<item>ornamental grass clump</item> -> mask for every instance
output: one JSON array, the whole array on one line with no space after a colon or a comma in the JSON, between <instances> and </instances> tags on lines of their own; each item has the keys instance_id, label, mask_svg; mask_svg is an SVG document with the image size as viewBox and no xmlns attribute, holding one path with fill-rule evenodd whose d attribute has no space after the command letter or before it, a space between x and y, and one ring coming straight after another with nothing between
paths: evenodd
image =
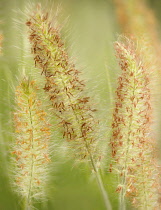
<instances>
[{"instance_id":1,"label":"ornamental grass clump","mask_svg":"<svg viewBox=\"0 0 161 210\"><path fill-rule=\"evenodd\" d=\"M35 81L25 78L24 78L17 87L16 91L16 95L15 102L17 106L14 113L14 119L15 135L16 141L12 146L13 164L14 170L13 168L14 175L12 178L12 182L14 182L14 189L24 200L25 205L25 209L31 209L33 204L34 200L39 200L46 197L46 187L48 180L50 157L49 151L50 125L47 119L46 113L47 112L43 111L42 104L37 95L38 89L35 84Z\"/></svg>"},{"instance_id":2,"label":"ornamental grass clump","mask_svg":"<svg viewBox=\"0 0 161 210\"><path fill-rule=\"evenodd\" d=\"M119 175L119 183L116 191L120 193L120 210L126 209L126 205L125 196L131 198L133 204L139 209L145 210L146 209L152 210L153 209L160 209L159 204L159 190L160 186L159 179L159 169L157 163L156 141L152 133L152 120L151 93L149 86L150 81L149 70L147 71L148 66L142 62L141 56L136 52L137 46L135 42L123 37L122 39L115 43L116 54L122 71L121 75L118 79L118 86L116 92L116 101L113 115L112 132L112 136L110 144L112 151L112 156L113 162L111 165L112 169Z\"/></svg>"},{"instance_id":3,"label":"ornamental grass clump","mask_svg":"<svg viewBox=\"0 0 161 210\"><path fill-rule=\"evenodd\" d=\"M105 201L107 209L111 209L101 178L98 172L97 162L100 160L101 155L97 147L98 139L98 121L95 117L94 113L96 109L91 107L90 97L85 95L85 85L84 81L80 79L80 72L75 67L75 66L67 54L64 43L61 39L60 27L56 21L56 18L51 22L50 14L42 12L40 6L26 23L29 28L29 38L32 48L32 53L34 54L35 66L41 70L41 74L45 74L46 82L44 89L47 93L52 104L53 112L58 120L59 127L61 128L63 137L67 140L71 148L73 148L77 160L82 161L87 161L90 163L92 170L95 174L98 183Z\"/></svg>"}]
</instances>

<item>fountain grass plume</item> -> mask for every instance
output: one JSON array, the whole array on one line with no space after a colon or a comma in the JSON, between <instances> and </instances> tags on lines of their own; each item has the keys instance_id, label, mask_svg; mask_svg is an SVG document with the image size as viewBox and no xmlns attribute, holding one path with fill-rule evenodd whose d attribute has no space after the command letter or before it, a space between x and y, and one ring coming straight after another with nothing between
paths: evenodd
<instances>
[{"instance_id":1,"label":"fountain grass plume","mask_svg":"<svg viewBox=\"0 0 161 210\"><path fill-rule=\"evenodd\" d=\"M94 115L95 109L91 107L90 102L90 98L84 94L85 85L83 80L80 80L80 72L76 69L74 64L71 61L67 53L63 42L60 37L60 32L59 28L55 22L53 28L47 13L45 15L40 9L26 22L30 29L30 34L29 38L32 46L32 52L34 55L35 65L43 71L41 73L45 75L46 80L46 84L44 88L48 95L52 104L53 110L55 115L59 120L59 124L63 132L63 136L67 141L73 145L80 160L88 159L92 155L94 159L100 159L100 153L95 152L96 148L95 144L97 143L97 130L98 120L95 119Z\"/></svg>"},{"instance_id":2,"label":"fountain grass plume","mask_svg":"<svg viewBox=\"0 0 161 210\"><path fill-rule=\"evenodd\" d=\"M93 113L97 110L91 106L91 98L85 94L85 85L84 81L80 79L80 71L77 70L74 64L69 57L65 47L65 45L61 38L61 34L60 27L57 22L56 18L51 22L51 14L43 12L40 5L35 12L30 17L26 23L29 28L29 39L31 43L31 48L34 55L35 65L39 68L46 79L46 84L44 88L48 95L52 105L53 112L58 120L60 129L62 130L62 136L68 141L68 145L73 149L77 161L84 161L90 163L92 171L95 173L97 181L104 199L107 209L112 209L106 193L100 176L98 172L99 169L97 164L100 160L101 154L97 146L98 144L98 121Z\"/></svg>"},{"instance_id":3,"label":"fountain grass plume","mask_svg":"<svg viewBox=\"0 0 161 210\"><path fill-rule=\"evenodd\" d=\"M40 200L46 197L46 187L48 180L50 157L49 151L50 125L47 119L46 112L42 108L42 104L37 95L38 89L35 84L35 81L31 80L25 77L19 84L16 90L16 95L15 102L17 106L14 113L14 118L15 136L16 140L13 145L12 152L12 156L14 171L13 181L15 191L25 200L25 209L27 210L32 209L33 201L36 200Z\"/></svg>"},{"instance_id":4,"label":"fountain grass plume","mask_svg":"<svg viewBox=\"0 0 161 210\"><path fill-rule=\"evenodd\" d=\"M156 141L152 132L152 124L153 120L152 116L151 95L151 91L149 87L150 79L149 74L146 68L150 68L150 66L146 66L143 62L138 52L136 43L128 38L123 37L119 39L119 41L115 42L116 56L118 59L122 71L121 75L118 79L118 86L116 92L116 101L113 115L112 132L112 136L110 144L112 151L112 156L113 162L111 166L115 172L119 175L119 184L117 190L120 194L120 210L126 209L125 195L131 198L133 204L139 209L159 209L159 190L160 186L159 179L159 170L157 162Z\"/></svg>"}]
</instances>

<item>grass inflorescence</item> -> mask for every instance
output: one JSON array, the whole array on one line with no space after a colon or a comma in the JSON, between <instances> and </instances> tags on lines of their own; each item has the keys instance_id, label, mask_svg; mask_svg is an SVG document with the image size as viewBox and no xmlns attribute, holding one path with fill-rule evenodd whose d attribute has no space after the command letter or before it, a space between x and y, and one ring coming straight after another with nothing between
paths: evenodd
<instances>
[{"instance_id":1,"label":"grass inflorescence","mask_svg":"<svg viewBox=\"0 0 161 210\"><path fill-rule=\"evenodd\" d=\"M16 140L13 146L12 152L14 165L14 183L16 191L24 198L25 202L26 209L30 209L32 205L33 199L38 200L45 197L45 190L48 179L49 166L50 160L49 148L50 130L50 125L47 119L46 112L43 110L41 102L38 98L37 93L38 89L35 84L35 81L25 78L20 82L20 83L16 90L16 96L15 101L17 106L14 113L14 118L15 136Z\"/></svg>"},{"instance_id":2,"label":"grass inflorescence","mask_svg":"<svg viewBox=\"0 0 161 210\"><path fill-rule=\"evenodd\" d=\"M59 126L63 133L63 137L67 140L69 145L73 150L77 160L80 161L85 161L90 163L92 170L96 176L97 181L106 204L107 209L111 209L107 194L105 190L100 176L98 170L99 170L97 162L99 162L101 155L98 146L98 133L99 123L94 114L96 109L91 106L91 98L85 94L85 85L84 81L80 79L80 73L72 62L67 53L64 43L61 38L60 29L55 19L53 26L50 18L50 14L42 12L41 7L39 7L26 23L29 28L29 39L31 43L31 50L34 55L35 66L41 69L41 73L45 75L46 81L44 89L47 93L52 104L53 111L59 123Z\"/></svg>"},{"instance_id":3,"label":"grass inflorescence","mask_svg":"<svg viewBox=\"0 0 161 210\"><path fill-rule=\"evenodd\" d=\"M44 89L47 93L52 104L55 116L59 119L59 124L63 131L63 136L67 141L72 143L80 160L83 159L89 158L89 156L99 156L95 151L95 144L97 140L96 137L98 120L96 120L93 113L96 110L90 106L90 98L85 95L84 92L85 85L83 80L80 80L79 76L80 72L76 69L74 64L70 60L68 55L65 49L64 44L60 37L60 32L59 27L55 24L52 28L52 24L48 16L48 12L44 14L39 10L26 22L30 29L30 34L29 38L32 46L32 51L34 55L35 65L39 67L45 76L46 80L46 84Z\"/></svg>"},{"instance_id":4,"label":"grass inflorescence","mask_svg":"<svg viewBox=\"0 0 161 210\"><path fill-rule=\"evenodd\" d=\"M152 132L152 117L151 94L150 87L149 89L150 78L148 74L147 67L142 61L140 56L136 50L137 46L135 42L126 38L115 43L116 55L119 61L119 64L122 70L122 73L118 80L118 86L116 92L116 99L112 127L113 131L110 145L112 149L112 157L114 164L113 168L115 169L120 178L119 184L117 190L120 194L120 209L125 209L125 196L132 198L132 203L136 205L140 209L152 209L155 207L159 207L158 201L159 197L159 172L157 164L156 141Z\"/></svg>"}]
</instances>

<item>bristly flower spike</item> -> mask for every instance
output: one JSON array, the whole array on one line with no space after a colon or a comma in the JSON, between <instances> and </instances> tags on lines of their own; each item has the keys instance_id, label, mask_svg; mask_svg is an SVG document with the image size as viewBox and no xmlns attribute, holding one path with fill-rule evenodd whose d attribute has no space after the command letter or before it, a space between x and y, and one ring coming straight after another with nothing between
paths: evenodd
<instances>
[{"instance_id":1,"label":"bristly flower spike","mask_svg":"<svg viewBox=\"0 0 161 210\"><path fill-rule=\"evenodd\" d=\"M72 142L75 146L73 147L77 150L77 154L80 160L88 159L91 154L94 159L98 158L96 151L95 153L96 135L92 133L95 133L98 122L94 117L93 112L96 110L91 108L89 102L90 98L85 96L83 92L85 84L83 80L80 80L79 76L80 72L75 69L75 65L71 63L71 62L65 50L64 44L60 38L60 32L58 26L51 27L52 23L49 21L48 14L44 15L41 11L37 11L26 24L30 27L30 39L32 46L32 51L35 56L34 60L36 66L42 69L42 74L44 74L46 79L46 84L44 89L48 94L55 114L58 118L60 120L59 124L62 129L63 127L63 136L69 143Z\"/></svg>"},{"instance_id":2,"label":"bristly flower spike","mask_svg":"<svg viewBox=\"0 0 161 210\"><path fill-rule=\"evenodd\" d=\"M80 72L76 69L74 64L71 61L66 51L63 41L61 40L60 29L55 19L53 24L50 20L50 14L47 13L43 14L40 7L31 17L26 23L30 30L29 32L30 34L29 38L32 46L32 52L35 56L34 58L36 66L41 69L41 73L45 75L46 80L46 84L44 89L49 96L56 117L58 118L60 127L63 132L63 136L69 143L70 147L72 147L76 156L78 161L89 161L91 165L92 169L95 173L98 182L106 202L107 209L111 209L110 204L107 197L100 177L98 174L98 168L96 163L99 161L101 155L98 151L97 146L98 140L97 136L98 122L95 117L94 113L95 109L91 108L90 101L90 97L86 96L85 91L84 92L85 86L84 81L80 79Z\"/></svg>"},{"instance_id":3,"label":"bristly flower spike","mask_svg":"<svg viewBox=\"0 0 161 210\"><path fill-rule=\"evenodd\" d=\"M113 168L119 176L120 178L119 184L117 190L120 194L120 210L126 209L125 200L125 196L129 196L132 200L132 203L139 209L160 209L158 201L159 201L159 190L160 186L159 179L159 170L157 164L156 142L151 131L152 121L151 92L149 87L150 79L148 72L145 65L142 61L141 56L138 52L136 43L124 37L115 43L116 54L122 71L121 75L118 80L118 85L116 93L116 98L115 107L113 115L112 132L112 136L110 144L112 149Z\"/></svg>"},{"instance_id":4,"label":"bristly flower spike","mask_svg":"<svg viewBox=\"0 0 161 210\"><path fill-rule=\"evenodd\" d=\"M14 176L12 182L14 179L14 187L18 194L24 198L25 202L25 209L32 209L33 201L36 200L40 200L46 197L45 194L46 186L48 179L50 156L49 151L50 125L48 122L45 111L43 111L41 102L38 98L37 93L38 89L35 84L35 81L24 78L20 83L16 90L16 97L15 101L17 107L14 113L14 117L15 135L16 141L13 145L12 152L13 158Z\"/></svg>"}]
</instances>

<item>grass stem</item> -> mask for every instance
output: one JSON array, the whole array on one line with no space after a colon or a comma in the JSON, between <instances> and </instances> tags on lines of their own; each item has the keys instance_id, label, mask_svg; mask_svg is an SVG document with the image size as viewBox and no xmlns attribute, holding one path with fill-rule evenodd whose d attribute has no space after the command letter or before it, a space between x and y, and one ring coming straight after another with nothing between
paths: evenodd
<instances>
[{"instance_id":1,"label":"grass stem","mask_svg":"<svg viewBox=\"0 0 161 210\"><path fill-rule=\"evenodd\" d=\"M95 175L97 182L98 185L101 193L104 200L104 204L105 204L107 210L112 210L111 204L107 193L104 186L102 179L98 170L95 165L92 155L90 153L90 158L91 162Z\"/></svg>"}]
</instances>

